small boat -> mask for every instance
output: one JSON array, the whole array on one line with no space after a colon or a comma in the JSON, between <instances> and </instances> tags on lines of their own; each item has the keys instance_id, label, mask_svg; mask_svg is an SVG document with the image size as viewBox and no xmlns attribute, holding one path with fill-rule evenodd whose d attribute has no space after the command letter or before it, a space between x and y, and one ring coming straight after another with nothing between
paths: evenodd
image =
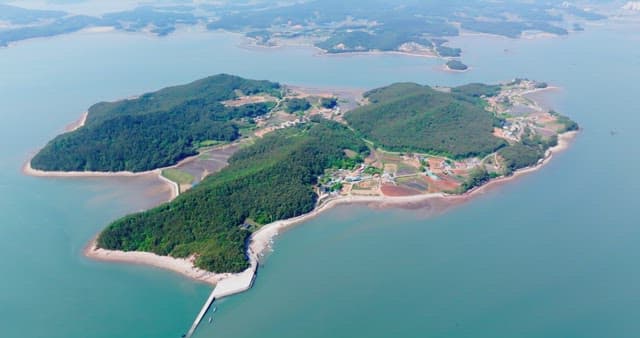
<instances>
[{"instance_id":1,"label":"small boat","mask_svg":"<svg viewBox=\"0 0 640 338\"><path fill-rule=\"evenodd\" d=\"M212 313L215 313L217 311L217 307L213 307L212 309Z\"/></svg>"},{"instance_id":2,"label":"small boat","mask_svg":"<svg viewBox=\"0 0 640 338\"><path fill-rule=\"evenodd\" d=\"M208 321L211 325L213 318L210 316L208 320Z\"/></svg>"}]
</instances>

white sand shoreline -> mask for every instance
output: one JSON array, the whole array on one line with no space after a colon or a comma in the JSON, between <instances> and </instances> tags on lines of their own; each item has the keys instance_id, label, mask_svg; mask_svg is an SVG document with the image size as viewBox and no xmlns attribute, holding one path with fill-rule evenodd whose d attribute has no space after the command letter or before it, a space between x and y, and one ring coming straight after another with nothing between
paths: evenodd
<instances>
[{"instance_id":1,"label":"white sand shoreline","mask_svg":"<svg viewBox=\"0 0 640 338\"><path fill-rule=\"evenodd\" d=\"M427 58L444 58L433 51L415 52L396 50L388 50L390 51L378 50L348 51L337 53L332 53L315 45L312 41L305 40L301 41L292 41L284 39L275 41L277 42L273 45L267 45L259 43L258 39L249 37L239 34L245 41L239 44L241 48L252 49L274 50L286 48L309 48L316 51L315 52L314 56L329 57L371 56L378 55L396 55L412 57Z\"/></svg>"},{"instance_id":2,"label":"white sand shoreline","mask_svg":"<svg viewBox=\"0 0 640 338\"><path fill-rule=\"evenodd\" d=\"M74 122L67 126L64 130L66 132L71 132L76 130L82 127L86 124L86 122L88 115L88 111L85 111L78 120Z\"/></svg>"},{"instance_id":3,"label":"white sand shoreline","mask_svg":"<svg viewBox=\"0 0 640 338\"><path fill-rule=\"evenodd\" d=\"M306 221L338 205L356 203L373 203L383 207L403 205L424 202L430 199L442 199L453 202L465 201L478 194L482 194L489 189L506 182L540 169L552 159L553 155L566 149L577 134L576 130L559 135L558 144L547 151L545 158L535 166L518 170L511 176L494 179L481 186L461 195L449 195L442 193L437 193L408 196L391 197L387 196L342 196L320 201L318 206L312 212L290 219L277 221L266 225L252 234L247 251L250 267L246 270L238 274L208 272L193 266L193 257L186 259L181 259L144 252L128 252L108 250L96 248L96 241L92 241L85 251L85 256L97 260L147 265L175 272L195 280L213 285L217 285L216 298L228 296L248 290L252 285L258 266L260 257L271 248L274 238L283 231L292 226Z\"/></svg>"}]
</instances>

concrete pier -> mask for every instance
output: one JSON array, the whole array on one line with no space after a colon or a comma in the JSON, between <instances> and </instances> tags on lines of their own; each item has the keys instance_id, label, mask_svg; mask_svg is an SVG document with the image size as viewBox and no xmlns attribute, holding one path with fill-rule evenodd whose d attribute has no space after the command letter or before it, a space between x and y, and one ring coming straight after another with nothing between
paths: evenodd
<instances>
[{"instance_id":1,"label":"concrete pier","mask_svg":"<svg viewBox=\"0 0 640 338\"><path fill-rule=\"evenodd\" d=\"M199 313L193 323L191 327L185 336L186 338L190 338L193 334L200 323L204 317L206 313L211 306L215 300L215 288L210 295Z\"/></svg>"},{"instance_id":2,"label":"concrete pier","mask_svg":"<svg viewBox=\"0 0 640 338\"><path fill-rule=\"evenodd\" d=\"M250 267L240 273L234 274L218 282L198 314L189 330L185 336L187 338L191 337L215 300L232 295L243 292L251 288L254 282L259 263L258 264L257 256L252 253L250 255Z\"/></svg>"}]
</instances>

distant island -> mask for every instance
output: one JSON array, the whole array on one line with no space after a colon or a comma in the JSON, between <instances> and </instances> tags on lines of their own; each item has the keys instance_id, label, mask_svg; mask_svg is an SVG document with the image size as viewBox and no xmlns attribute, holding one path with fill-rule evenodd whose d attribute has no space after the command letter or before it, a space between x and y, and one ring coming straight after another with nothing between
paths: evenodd
<instances>
[{"instance_id":1,"label":"distant island","mask_svg":"<svg viewBox=\"0 0 640 338\"><path fill-rule=\"evenodd\" d=\"M548 84L522 79L499 85L471 84L452 88L432 87L411 83L398 83L366 92L357 98L359 103L343 110L345 99L330 93L315 93L266 81L259 81L221 74L180 86L170 87L134 98L91 106L83 126L52 139L32 160L25 172L44 175L68 172L141 172L174 165L184 158L205 161L219 149L230 149L227 166L194 183L194 176L176 167L162 171L162 175L184 188L175 199L152 209L124 217L112 223L99 235L86 254L100 259L141 262L171 269L208 282L235 281L230 293L247 289L257 266L258 257L278 230L343 201L412 201L465 194L492 180L512 176L518 170L538 166L579 127L575 122L557 112L545 110L527 97L528 93L549 88Z\"/></svg>"},{"instance_id":2,"label":"distant island","mask_svg":"<svg viewBox=\"0 0 640 338\"><path fill-rule=\"evenodd\" d=\"M358 3L337 0L298 2L285 6L270 7L262 4L254 10L233 12L207 24L208 29L219 29L244 33L248 37L254 39L258 45L275 46L290 43L313 45L330 54L361 52L401 52L415 55L445 57L460 57L462 51L458 48L447 46L447 39L467 32L488 34L513 38L518 38L529 32L541 32L556 35L568 35L572 26L570 21L595 21L605 19L604 15L568 3L516 2L509 3L481 0L465 1L463 6L456 2L439 2L407 1L400 6L391 2L379 0L368 1L366 7Z\"/></svg>"},{"instance_id":3,"label":"distant island","mask_svg":"<svg viewBox=\"0 0 640 338\"><path fill-rule=\"evenodd\" d=\"M277 2L258 1L246 3L224 2L181 5L144 5L134 9L94 16L76 15L62 11L27 9L0 3L0 46L31 38L46 37L76 32L88 28L108 29L129 32L142 32L159 36L169 35L181 26L203 26L212 31L219 30L242 33L260 46L277 46L285 44L301 44L316 47L329 54L361 52L399 52L414 55L440 57L461 57L462 50L448 45L448 39L466 33L479 33L514 38L533 32L561 35L583 29L582 23L606 19L605 15L589 9L568 3L526 2L507 3L484 0L466 0L463 6L456 2L439 2L407 1L401 6L381 0L367 1L367 7L355 2L335 0L317 0L301 2Z\"/></svg>"},{"instance_id":4,"label":"distant island","mask_svg":"<svg viewBox=\"0 0 640 338\"><path fill-rule=\"evenodd\" d=\"M465 64L458 60L453 59L448 61L447 61L446 65L445 65L448 70L459 71L464 71L468 70L469 67Z\"/></svg>"},{"instance_id":5,"label":"distant island","mask_svg":"<svg viewBox=\"0 0 640 338\"><path fill-rule=\"evenodd\" d=\"M203 19L191 13L194 8L176 6L160 8L148 6L142 6L133 10L109 13L99 17L95 16L76 15L62 11L56 11L32 9L27 9L10 5L0 4L0 24L5 23L6 27L0 28L0 47L5 47L12 43L28 39L54 36L76 32L88 28L107 28L129 32L147 32L159 36L165 36L175 31L177 25L196 25Z\"/></svg>"}]
</instances>

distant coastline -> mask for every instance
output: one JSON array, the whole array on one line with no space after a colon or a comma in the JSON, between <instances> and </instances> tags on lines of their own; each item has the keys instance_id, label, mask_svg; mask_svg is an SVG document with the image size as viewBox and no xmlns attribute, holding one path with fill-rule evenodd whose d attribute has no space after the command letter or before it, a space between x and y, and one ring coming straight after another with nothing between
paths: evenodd
<instances>
[{"instance_id":1,"label":"distant coastline","mask_svg":"<svg viewBox=\"0 0 640 338\"><path fill-rule=\"evenodd\" d=\"M397 50L375 50L349 51L338 53L333 53L314 45L313 41L307 40L289 40L283 39L277 40L274 45L259 44L258 39L245 36L239 33L222 30L224 32L238 35L246 41L241 42L239 46L246 49L253 49L272 50L291 47L295 48L296 47L309 48L315 51L315 56L328 57L351 57L362 56L385 55L394 55L425 58L445 58L432 51L418 52L413 52Z\"/></svg>"}]
</instances>

